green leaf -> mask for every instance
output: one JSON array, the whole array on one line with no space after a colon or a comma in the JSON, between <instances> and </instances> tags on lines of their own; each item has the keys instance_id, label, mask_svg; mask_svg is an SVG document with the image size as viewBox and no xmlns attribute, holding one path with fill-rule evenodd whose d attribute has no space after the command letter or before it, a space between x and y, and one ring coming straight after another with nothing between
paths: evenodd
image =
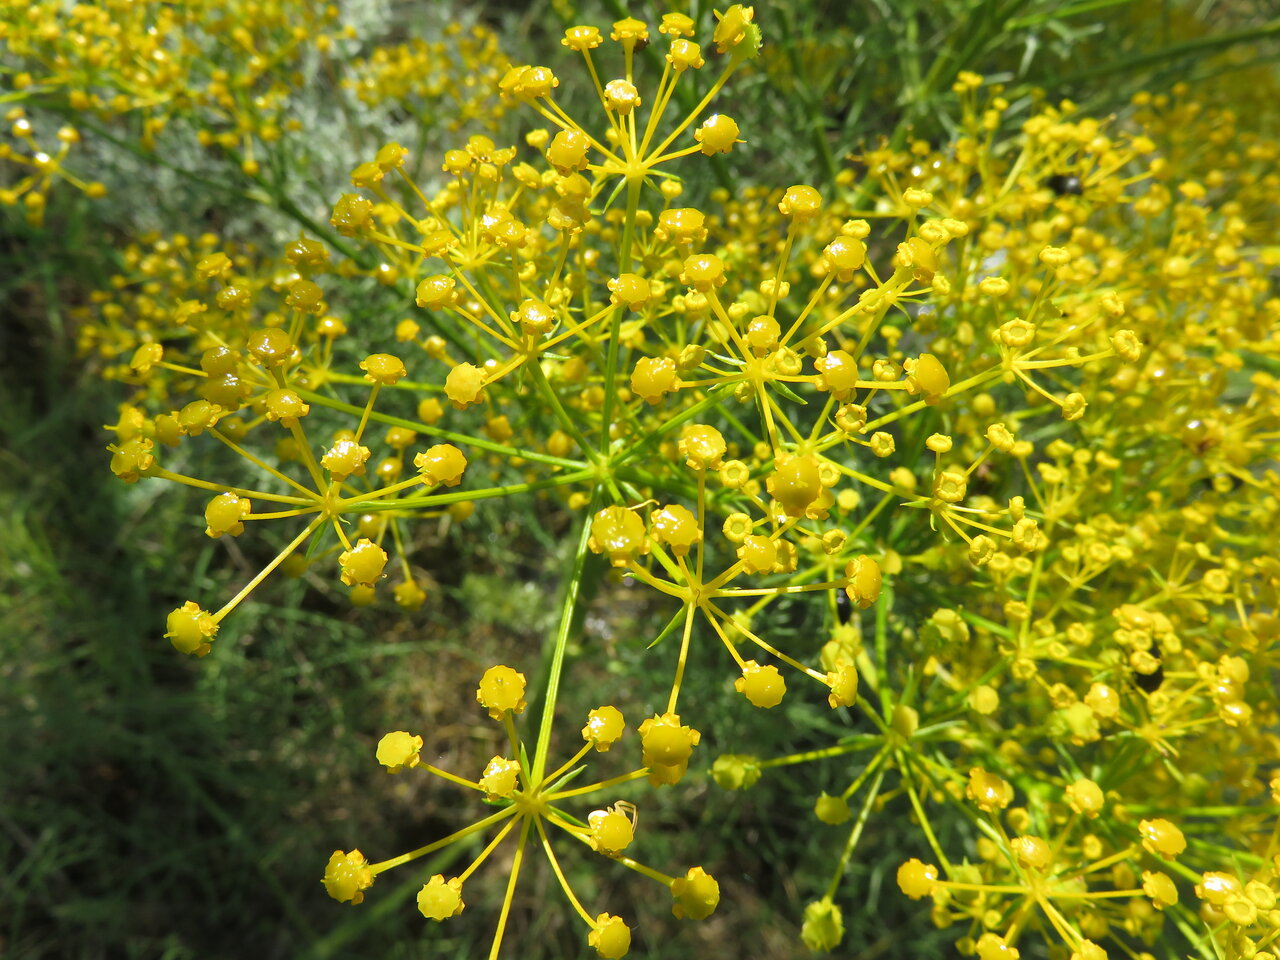
<instances>
[{"instance_id":1,"label":"green leaf","mask_svg":"<svg viewBox=\"0 0 1280 960\"><path fill-rule=\"evenodd\" d=\"M781 395L795 403L803 405L807 405L807 401L802 398L783 382L784 381L776 380L771 382L774 389Z\"/></svg>"}]
</instances>

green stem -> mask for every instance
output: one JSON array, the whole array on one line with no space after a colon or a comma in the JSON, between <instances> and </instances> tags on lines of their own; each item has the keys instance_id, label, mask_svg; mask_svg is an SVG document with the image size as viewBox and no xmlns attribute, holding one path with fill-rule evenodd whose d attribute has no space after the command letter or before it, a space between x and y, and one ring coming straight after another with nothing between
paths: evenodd
<instances>
[{"instance_id":1,"label":"green stem","mask_svg":"<svg viewBox=\"0 0 1280 960\"><path fill-rule=\"evenodd\" d=\"M558 396L546 378L540 364L535 360L526 366L531 369L539 392L551 407L557 419L579 446L589 460L596 464L601 464L601 455L594 451L574 420L565 409ZM604 472L602 476L597 474L598 479L603 481L615 501L620 503L626 500L619 488L612 472Z\"/></svg>"},{"instance_id":2,"label":"green stem","mask_svg":"<svg viewBox=\"0 0 1280 960\"><path fill-rule=\"evenodd\" d=\"M373 500L359 502L360 512L392 511L413 508L427 508L445 506L455 503L497 498L586 482L596 477L592 468L572 473L567 473L541 481L527 482L480 489L466 489L450 493L438 493L414 497L404 497L385 501Z\"/></svg>"},{"instance_id":3,"label":"green stem","mask_svg":"<svg viewBox=\"0 0 1280 960\"><path fill-rule=\"evenodd\" d=\"M536 450L512 447L480 437L442 429L415 421L382 413L375 410L370 413L369 419L390 426L399 426L437 438L467 445L507 458L520 458L559 467L580 469L587 466L581 461L557 457ZM361 415L365 407L346 403L312 390L295 388L302 399L325 406L331 409L355 415Z\"/></svg>"},{"instance_id":4,"label":"green stem","mask_svg":"<svg viewBox=\"0 0 1280 960\"><path fill-rule=\"evenodd\" d=\"M877 663L877 684L884 721L890 722L892 711L892 699L889 688L887 653L888 614L892 601L892 591L888 586L884 586L876 604L875 617L875 644Z\"/></svg>"},{"instance_id":5,"label":"green stem","mask_svg":"<svg viewBox=\"0 0 1280 960\"><path fill-rule=\"evenodd\" d=\"M605 374L605 394L602 414L600 452L607 457L611 439L612 415L617 400L616 385L621 319L624 307L620 304L612 311ZM636 213L638 209L642 180L630 177L627 182L627 202L621 248L619 252L619 273L626 273L631 269L631 250L634 238Z\"/></svg>"},{"instance_id":6,"label":"green stem","mask_svg":"<svg viewBox=\"0 0 1280 960\"><path fill-rule=\"evenodd\" d=\"M829 900L833 897L863 830L868 820L875 802L879 795L879 790L885 774L885 767L881 766L860 810L858 817L852 828L844 849L825 893L825 898Z\"/></svg>"},{"instance_id":7,"label":"green stem","mask_svg":"<svg viewBox=\"0 0 1280 960\"><path fill-rule=\"evenodd\" d=\"M567 645L573 622L589 549L590 527L598 494L596 494L583 519L572 571L562 603L560 622L557 630L540 725L536 744L531 779L533 783L541 783L545 771L556 704Z\"/></svg>"},{"instance_id":8,"label":"green stem","mask_svg":"<svg viewBox=\"0 0 1280 960\"><path fill-rule=\"evenodd\" d=\"M901 751L897 753L897 760L902 776L903 783L907 791L909 799L919 821L928 843L944 869L949 875L951 871L951 865L933 831L911 778L912 772L908 764L904 762Z\"/></svg>"}]
</instances>

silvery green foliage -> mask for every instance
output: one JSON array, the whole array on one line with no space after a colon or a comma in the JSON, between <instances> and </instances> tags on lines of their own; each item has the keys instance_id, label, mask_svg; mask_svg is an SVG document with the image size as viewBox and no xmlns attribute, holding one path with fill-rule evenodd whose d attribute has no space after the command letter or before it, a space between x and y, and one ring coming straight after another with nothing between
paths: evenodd
<instances>
[{"instance_id":1,"label":"silvery green foliage","mask_svg":"<svg viewBox=\"0 0 1280 960\"><path fill-rule=\"evenodd\" d=\"M249 241L272 248L299 235L301 216L326 226L334 200L350 187L349 172L388 141L423 147L422 155L409 158L418 183L430 191L444 182L433 159L456 143L440 117L436 129L424 129L421 117L391 100L370 105L359 100L348 84L353 62L368 57L378 46L403 43L410 37L440 37L448 24L475 25L475 12L444 3L406 5L384 0L355 0L342 4L339 31L348 27L353 37L338 37L327 55L307 46L291 67L303 81L292 86L279 118L284 131L275 144L255 143L255 158L261 166L256 178L243 174L237 159L218 147L202 147L196 139L204 118L189 113L176 115L157 139L153 153L121 148L137 141L143 118L128 118L130 126L85 132L84 142L73 151L73 169L108 185L108 196L97 202L99 215L130 233L167 232L199 222L228 241ZM196 41L212 49L213 37L196 37Z\"/></svg>"}]
</instances>

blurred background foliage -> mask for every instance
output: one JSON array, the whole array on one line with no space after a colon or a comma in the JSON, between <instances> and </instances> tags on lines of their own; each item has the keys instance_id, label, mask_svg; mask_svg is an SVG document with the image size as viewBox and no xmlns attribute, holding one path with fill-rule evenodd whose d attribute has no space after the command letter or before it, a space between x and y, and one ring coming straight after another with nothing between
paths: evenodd
<instances>
[{"instance_id":1,"label":"blurred background foliage","mask_svg":"<svg viewBox=\"0 0 1280 960\"><path fill-rule=\"evenodd\" d=\"M533 503L481 506L474 522L430 529L418 554L434 578L428 604L410 616L389 606L355 610L326 583L274 580L237 614L237 640L199 663L176 657L155 626L186 595L217 593L256 567L230 543L200 537L202 497L110 482L102 425L121 400L116 387L87 374L76 353L73 311L120 270L120 249L148 232L182 230L272 242L325 222L328 207L369 145L399 139L428 168L491 99L492 70L511 62L557 62L564 26L661 13L606 1L341 3L340 19L355 28L330 57L305 59L286 111L300 120L248 174L237 151L211 152L190 140L199 117L177 115L152 146L142 145L139 115L84 131L79 164L109 188L101 201L72 190L51 191L41 226L30 226L19 208L0 208L0 866L0 955L17 960L60 957L397 957L478 955L489 941L488 923L433 926L429 940L408 900L440 862L389 880L360 911L335 906L318 882L325 855L335 847L400 850L458 827L451 794L434 780L390 779L369 761L378 735L409 723L456 749L464 765L491 749L492 727L456 707L488 663L533 660L554 614L568 547L560 539L566 518ZM984 74L1024 113L1040 100L1070 98L1095 115L1125 110L1135 91L1231 82L1239 112L1265 124L1271 115L1248 101L1247 71L1274 73L1280 11L1271 3L996 0L873 0L857 3L782 1L756 6L768 42L762 60L735 83L730 97L747 144L715 164L718 184L828 182L870 146L949 138L955 114L951 84L960 69ZM678 936L665 904L654 905L638 928L634 956L798 956L797 919L814 885L795 873L827 840L806 819L822 773L806 767L768 789L721 796L729 815L704 813L705 770L645 806L646 825L678 822L700 838L699 856L736 908ZM580 641L590 662L562 705L568 717L594 706L591 674L630 677L635 716L664 699L667 675L639 669L656 611L596 564ZM899 956L909 936L914 957L947 956L949 939L933 930L926 907L897 895L890 873L912 850L874 825L850 868L849 888L865 892L862 911L846 911L846 956ZM761 714L696 668L688 695L722 718L721 729L766 756L831 741L803 712ZM489 31L434 84L405 85L396 97L361 98L360 79L381 62L415 70L415 41L437 42L450 21ZM572 957L586 949L560 910L533 910L555 881L538 872L520 889L511 940L523 956ZM779 639L829 631L834 613L821 601L774 605L769 628ZM660 830L644 831L648 862L678 862ZM389 327L394 298L366 300L369 323ZM15 71L0 58L0 98L15 87ZM687 11L707 24L712 3L692 0ZM54 92L44 106L69 110ZM613 877L625 897L631 877Z\"/></svg>"}]
</instances>

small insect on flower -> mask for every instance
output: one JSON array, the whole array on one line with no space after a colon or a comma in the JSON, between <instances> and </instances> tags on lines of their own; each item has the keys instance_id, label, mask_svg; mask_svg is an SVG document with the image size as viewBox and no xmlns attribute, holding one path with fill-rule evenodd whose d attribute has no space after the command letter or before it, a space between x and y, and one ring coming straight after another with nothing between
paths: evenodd
<instances>
[{"instance_id":1,"label":"small insect on flower","mask_svg":"<svg viewBox=\"0 0 1280 960\"><path fill-rule=\"evenodd\" d=\"M1045 179L1045 186L1059 196L1068 195L1082 195L1084 191L1081 179L1073 174L1054 174Z\"/></svg>"},{"instance_id":2,"label":"small insect on flower","mask_svg":"<svg viewBox=\"0 0 1280 960\"><path fill-rule=\"evenodd\" d=\"M1149 652L1157 661L1157 665L1154 671L1147 673L1141 672L1135 669L1133 673L1133 681L1143 692L1152 693L1158 690L1164 682L1164 674L1162 657L1160 649L1156 641L1152 640Z\"/></svg>"},{"instance_id":3,"label":"small insect on flower","mask_svg":"<svg viewBox=\"0 0 1280 960\"><path fill-rule=\"evenodd\" d=\"M847 623L853 612L853 604L847 593L843 589L835 591L837 620L841 624Z\"/></svg>"}]
</instances>

